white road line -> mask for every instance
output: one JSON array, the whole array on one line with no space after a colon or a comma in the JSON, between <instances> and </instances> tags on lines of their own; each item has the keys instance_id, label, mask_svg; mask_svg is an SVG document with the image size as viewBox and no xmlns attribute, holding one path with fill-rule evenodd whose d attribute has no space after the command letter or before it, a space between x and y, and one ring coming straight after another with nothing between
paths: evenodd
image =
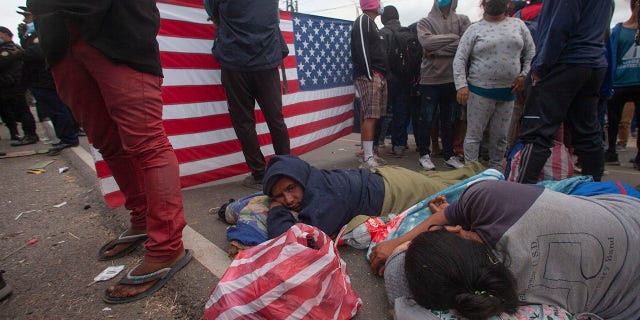
<instances>
[{"instance_id":1,"label":"white road line","mask_svg":"<svg viewBox=\"0 0 640 320\"><path fill-rule=\"evenodd\" d=\"M183 240L185 247L193 250L194 258L212 273L216 278L221 278L231 263L226 252L207 239L189 226L186 226L183 230ZM95 171L95 166L91 154L81 147L70 148L88 167Z\"/></svg>"}]
</instances>

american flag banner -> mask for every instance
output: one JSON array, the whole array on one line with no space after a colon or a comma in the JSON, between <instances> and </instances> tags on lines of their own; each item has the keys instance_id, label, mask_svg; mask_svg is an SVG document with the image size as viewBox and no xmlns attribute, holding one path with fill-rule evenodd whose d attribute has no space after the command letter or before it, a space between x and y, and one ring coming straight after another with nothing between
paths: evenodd
<instances>
[{"instance_id":1,"label":"american flag banner","mask_svg":"<svg viewBox=\"0 0 640 320\"><path fill-rule=\"evenodd\" d=\"M157 39L159 44L164 76L163 91L163 120L166 132L175 150L180 166L181 183L183 188L205 184L209 182L249 172L229 117L224 90L221 84L220 67L211 54L215 26L207 19L202 0L159 0L157 4L161 17L161 25ZM352 132L354 89L351 77L350 39L351 21L280 11L280 27L289 49L289 55L284 60L286 79L288 90L283 96L283 112L289 132L292 153L299 155L320 147ZM108 206L115 207L124 204L124 198L99 152L94 149L93 153L100 186ZM256 106L256 128L263 153L267 158L274 153L268 128L258 106Z\"/></svg>"}]
</instances>

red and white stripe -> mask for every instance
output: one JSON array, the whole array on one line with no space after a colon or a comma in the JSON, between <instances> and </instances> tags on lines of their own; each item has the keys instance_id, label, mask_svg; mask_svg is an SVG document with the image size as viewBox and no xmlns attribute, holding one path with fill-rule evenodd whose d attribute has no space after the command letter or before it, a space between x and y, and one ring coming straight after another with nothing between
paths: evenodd
<instances>
[{"instance_id":1,"label":"red and white stripe","mask_svg":"<svg viewBox=\"0 0 640 320\"><path fill-rule=\"evenodd\" d=\"M159 44L164 76L163 93L164 107L163 116L165 129L178 157L182 187L189 187L249 172L228 115L224 91L221 85L220 67L211 54L213 41L214 27L207 19L202 0L159 0L157 4L161 17L161 25L157 39ZM352 131L354 88L350 85L331 89L299 92L294 51L291 13L281 12L280 28L289 47L290 54L284 61L287 82L289 90L283 97L283 110L291 141L291 152L298 155L318 148ZM101 189L107 203L113 208L124 204L124 198L104 161L95 149L93 153ZM257 130L262 152L268 157L274 154L270 134L261 112L256 106Z\"/></svg>"},{"instance_id":2,"label":"red and white stripe","mask_svg":"<svg viewBox=\"0 0 640 320\"><path fill-rule=\"evenodd\" d=\"M351 287L345 264L340 258L334 244L329 237L317 228L302 224L296 224L284 234L274 239L239 253L215 288L205 306L205 319L301 319L305 318L344 319L353 317L362 303L360 299ZM307 236L313 237L320 250L307 247Z\"/></svg>"}]
</instances>

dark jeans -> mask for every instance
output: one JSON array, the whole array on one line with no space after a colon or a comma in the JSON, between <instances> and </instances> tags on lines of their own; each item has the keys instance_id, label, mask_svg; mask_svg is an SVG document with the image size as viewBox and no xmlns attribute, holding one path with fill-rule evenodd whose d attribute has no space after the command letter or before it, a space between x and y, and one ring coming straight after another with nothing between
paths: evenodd
<instances>
[{"instance_id":1,"label":"dark jeans","mask_svg":"<svg viewBox=\"0 0 640 320\"><path fill-rule=\"evenodd\" d=\"M62 143L71 144L73 145L78 144L78 126L69 108L60 98L55 89L43 88L31 88L32 93L36 99L38 109L42 110L46 116L48 116L52 122L57 136Z\"/></svg>"},{"instance_id":2,"label":"dark jeans","mask_svg":"<svg viewBox=\"0 0 640 320\"><path fill-rule=\"evenodd\" d=\"M614 157L617 155L616 150L617 137L623 109L626 102L635 102L636 108L640 108L640 86L632 86L628 87L624 87L614 88L614 96L608 101L607 106L608 132L607 130L608 138L608 144L607 157Z\"/></svg>"},{"instance_id":3,"label":"dark jeans","mask_svg":"<svg viewBox=\"0 0 640 320\"><path fill-rule=\"evenodd\" d=\"M407 145L407 128L410 120L409 101L411 86L410 84L404 82L393 80L388 81L389 102L393 107L392 134L392 145L395 147L403 147Z\"/></svg>"},{"instance_id":4,"label":"dark jeans","mask_svg":"<svg viewBox=\"0 0 640 320\"><path fill-rule=\"evenodd\" d=\"M35 120L26 102L25 93L25 89L15 88L1 88L0 99L0 115L10 131L12 135L17 134L17 122L21 122L23 131L25 136L36 136L36 127Z\"/></svg>"},{"instance_id":5,"label":"dark jeans","mask_svg":"<svg viewBox=\"0 0 640 320\"><path fill-rule=\"evenodd\" d=\"M280 90L280 80L277 68L262 71L250 72L239 72L222 68L221 73L222 83L226 93L231 121L242 148L245 159L255 178L262 178L265 170L265 159L260 149L260 143L256 132L255 103L259 104L270 132L275 155L290 154L290 143L289 136L282 112L282 96Z\"/></svg>"},{"instance_id":6,"label":"dark jeans","mask_svg":"<svg viewBox=\"0 0 640 320\"><path fill-rule=\"evenodd\" d=\"M420 109L414 129L418 129L414 133L419 150L420 156L430 153L430 134L434 111L439 108L439 115L441 136L443 148L443 155L446 160L455 154L453 148L453 138L456 120L456 116L459 115L459 106L456 100L456 89L453 83L430 85L420 85L421 101Z\"/></svg>"},{"instance_id":7,"label":"dark jeans","mask_svg":"<svg viewBox=\"0 0 640 320\"><path fill-rule=\"evenodd\" d=\"M598 118L598 107L599 91L606 69L602 68L593 68L575 65L560 64L553 67L547 76L531 86L526 99L520 130L520 138L524 144L522 155L518 183L536 183L540 173L547 159L551 153L554 135L562 123L566 124L566 130L570 131L573 148L580 161L584 175L592 175L595 181L600 181L604 170L604 157L600 124Z\"/></svg>"}]
</instances>

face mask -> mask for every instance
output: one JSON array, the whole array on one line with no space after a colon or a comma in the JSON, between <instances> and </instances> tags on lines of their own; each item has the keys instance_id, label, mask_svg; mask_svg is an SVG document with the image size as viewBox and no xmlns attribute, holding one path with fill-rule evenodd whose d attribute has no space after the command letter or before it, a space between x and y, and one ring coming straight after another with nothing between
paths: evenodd
<instances>
[{"instance_id":1,"label":"face mask","mask_svg":"<svg viewBox=\"0 0 640 320\"><path fill-rule=\"evenodd\" d=\"M435 0L436 6L439 8L443 8L450 5L451 4L451 0Z\"/></svg>"},{"instance_id":2,"label":"face mask","mask_svg":"<svg viewBox=\"0 0 640 320\"><path fill-rule=\"evenodd\" d=\"M0 45L1 45L5 42L3 38L2 40L0 37Z\"/></svg>"},{"instance_id":3,"label":"face mask","mask_svg":"<svg viewBox=\"0 0 640 320\"><path fill-rule=\"evenodd\" d=\"M498 16L506 12L507 8L507 2L505 1L496 0L492 0L489 2L485 3L485 13L492 16Z\"/></svg>"},{"instance_id":4,"label":"face mask","mask_svg":"<svg viewBox=\"0 0 640 320\"><path fill-rule=\"evenodd\" d=\"M378 15L382 15L384 11L384 8L381 6L379 6L377 10L377 13Z\"/></svg>"},{"instance_id":5,"label":"face mask","mask_svg":"<svg viewBox=\"0 0 640 320\"><path fill-rule=\"evenodd\" d=\"M33 22L26 24L25 34L30 34L34 32L35 32L35 27Z\"/></svg>"}]
</instances>

